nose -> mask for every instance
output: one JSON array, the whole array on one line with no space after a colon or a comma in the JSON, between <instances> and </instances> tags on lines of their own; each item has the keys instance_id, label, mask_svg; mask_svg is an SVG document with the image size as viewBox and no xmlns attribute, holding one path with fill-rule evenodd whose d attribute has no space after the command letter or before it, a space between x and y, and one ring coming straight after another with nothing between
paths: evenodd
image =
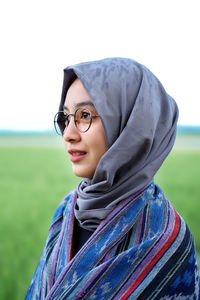
<instances>
[{"instance_id":1,"label":"nose","mask_svg":"<svg viewBox=\"0 0 200 300\"><path fill-rule=\"evenodd\" d=\"M79 130L77 129L74 122L73 117L69 119L69 123L67 127L66 127L64 131L63 136L64 141L69 142L76 142L80 141L81 137Z\"/></svg>"}]
</instances>

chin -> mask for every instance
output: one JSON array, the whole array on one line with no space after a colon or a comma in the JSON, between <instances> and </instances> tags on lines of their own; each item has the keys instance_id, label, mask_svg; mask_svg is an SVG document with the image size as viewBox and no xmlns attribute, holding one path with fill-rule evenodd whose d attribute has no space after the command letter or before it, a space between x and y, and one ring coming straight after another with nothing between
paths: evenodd
<instances>
[{"instance_id":1,"label":"chin","mask_svg":"<svg viewBox=\"0 0 200 300\"><path fill-rule=\"evenodd\" d=\"M90 180L93 176L94 174L95 173L90 171L92 170L82 170L79 168L73 168L73 173L78 177L85 178L89 178Z\"/></svg>"}]
</instances>

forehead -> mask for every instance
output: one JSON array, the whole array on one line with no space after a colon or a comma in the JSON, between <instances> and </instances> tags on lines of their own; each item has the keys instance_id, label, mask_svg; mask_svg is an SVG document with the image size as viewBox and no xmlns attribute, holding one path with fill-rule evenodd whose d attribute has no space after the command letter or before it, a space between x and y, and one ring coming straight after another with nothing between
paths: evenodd
<instances>
[{"instance_id":1,"label":"forehead","mask_svg":"<svg viewBox=\"0 0 200 300\"><path fill-rule=\"evenodd\" d=\"M92 102L88 94L80 80L80 79L77 78L72 84L69 88L67 92L66 97L64 104L64 107L70 110L75 108L77 105L80 106L80 103L87 103L87 105L91 103L92 106Z\"/></svg>"}]
</instances>

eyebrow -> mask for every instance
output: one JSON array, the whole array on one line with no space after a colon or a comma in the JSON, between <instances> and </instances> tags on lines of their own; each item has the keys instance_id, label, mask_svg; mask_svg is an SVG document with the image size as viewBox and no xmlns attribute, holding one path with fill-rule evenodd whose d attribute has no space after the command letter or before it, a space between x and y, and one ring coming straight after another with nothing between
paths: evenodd
<instances>
[{"instance_id":1,"label":"eyebrow","mask_svg":"<svg viewBox=\"0 0 200 300\"><path fill-rule=\"evenodd\" d=\"M83 106L90 106L94 107L94 104L90 101L84 101L80 102L75 105L75 109L77 109ZM68 107L64 105L63 106L63 110L68 110L69 111Z\"/></svg>"}]
</instances>

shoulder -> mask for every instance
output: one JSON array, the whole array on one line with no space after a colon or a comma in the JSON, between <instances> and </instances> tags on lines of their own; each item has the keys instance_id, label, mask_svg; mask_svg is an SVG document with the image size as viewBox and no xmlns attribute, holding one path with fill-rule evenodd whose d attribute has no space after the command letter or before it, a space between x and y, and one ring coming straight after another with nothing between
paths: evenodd
<instances>
[{"instance_id":1,"label":"shoulder","mask_svg":"<svg viewBox=\"0 0 200 300\"><path fill-rule=\"evenodd\" d=\"M196 259L196 254L194 242L192 234L188 226L182 217L177 212L165 196L159 187L156 186L157 191L154 198L154 206L152 203L152 216L151 229L156 227L158 234L156 234L156 242L154 246L156 250L156 256L157 264L159 261L161 267L159 271L159 280L163 279L163 287L166 285L167 290L171 292L176 293L183 291L183 282L185 285L187 274L192 274L190 287L194 292L198 279L198 271ZM168 279L168 284L164 283L166 276ZM158 224L156 226L156 220L159 220ZM172 288L175 283L176 288L172 289ZM189 288L187 288L187 293ZM169 290L170 283L171 285Z\"/></svg>"},{"instance_id":2,"label":"shoulder","mask_svg":"<svg viewBox=\"0 0 200 300\"><path fill-rule=\"evenodd\" d=\"M177 300L180 294L184 295L188 300L190 296L198 294L199 281L195 247L191 232L186 223L183 219L176 211L158 186L154 186L154 193L143 211L140 225L140 236L138 236L138 245L133 245L132 249L139 249L137 258L138 266L143 268L139 276L146 279L140 284L144 285L144 290L142 294L143 299L171 299L177 294ZM145 282L151 282L146 287Z\"/></svg>"},{"instance_id":3,"label":"shoulder","mask_svg":"<svg viewBox=\"0 0 200 300\"><path fill-rule=\"evenodd\" d=\"M55 212L53 216L53 218L52 222L54 222L54 221L62 216L63 216L64 213L66 209L71 207L73 200L76 196L76 191L74 190L72 191L66 195L62 201L60 203Z\"/></svg>"},{"instance_id":4,"label":"shoulder","mask_svg":"<svg viewBox=\"0 0 200 300\"><path fill-rule=\"evenodd\" d=\"M150 262L153 256L153 260L156 266L159 262L159 267L163 266L163 273L177 273L181 271L188 262L190 258L195 251L194 243L192 233L184 220L173 207L159 187L155 185L154 188L154 192L151 198L143 212L142 219L142 224L140 234L140 239L141 243L146 245L146 247L151 255L149 256ZM161 270L158 274L162 274Z\"/></svg>"},{"instance_id":5,"label":"shoulder","mask_svg":"<svg viewBox=\"0 0 200 300\"><path fill-rule=\"evenodd\" d=\"M167 247L174 246L178 247L178 244L181 245L184 240L184 245L191 242L192 238L192 235L185 221L184 220L173 207L164 194L161 189L157 186L155 186L154 198L150 201L149 206L147 210L147 214L149 217L149 230L151 234L153 233L157 235L159 240L163 238L164 245L167 241Z\"/></svg>"}]
</instances>

